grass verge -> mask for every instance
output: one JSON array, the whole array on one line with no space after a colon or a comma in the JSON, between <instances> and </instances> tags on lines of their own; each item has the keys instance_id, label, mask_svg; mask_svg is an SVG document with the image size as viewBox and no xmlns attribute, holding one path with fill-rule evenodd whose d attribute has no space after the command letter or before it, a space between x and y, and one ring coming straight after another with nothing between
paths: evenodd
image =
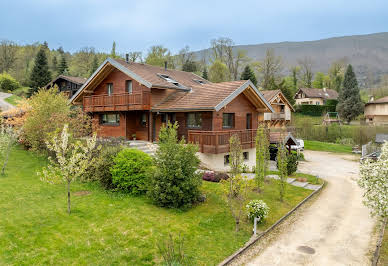
<instances>
[{"instance_id":1,"label":"grass verge","mask_svg":"<svg viewBox=\"0 0 388 266\"><path fill-rule=\"evenodd\" d=\"M75 264L106 265L119 264L142 265L159 264L163 261L156 245L167 238L170 233L175 235L182 234L185 239L185 253L193 265L215 265L236 251L250 238L253 225L243 218L240 232L235 232L234 221L224 201L220 195L220 185L216 183L204 182L202 188L206 196L206 201L187 211L155 207L146 197L135 197L115 192L107 192L96 183L72 183L72 215L66 214L66 199L65 184L52 185L42 182L36 174L46 163L46 159L18 147L11 153L8 170L5 176L0 176L0 207L1 211L0 228L0 265L19 264ZM251 192L249 197L263 199L270 208L270 215L258 228L264 231L311 193L311 191L288 185L284 202L278 201L278 187L275 180L265 183L262 193ZM74 192L87 191L91 193L79 193L77 197Z\"/></svg>"},{"instance_id":2,"label":"grass verge","mask_svg":"<svg viewBox=\"0 0 388 266\"><path fill-rule=\"evenodd\" d=\"M379 266L382 265L380 266L388 265L388 223L385 228L384 236L383 238L382 245L380 251L380 255L378 263Z\"/></svg>"},{"instance_id":3,"label":"grass verge","mask_svg":"<svg viewBox=\"0 0 388 266\"><path fill-rule=\"evenodd\" d=\"M15 107L22 98L16 95L13 95L7 98L5 98L5 101L8 102L8 103L14 105Z\"/></svg>"},{"instance_id":4,"label":"grass verge","mask_svg":"<svg viewBox=\"0 0 388 266\"><path fill-rule=\"evenodd\" d=\"M333 143L323 142L318 141L304 140L304 145L306 150L323 151L339 153L347 153L351 154L352 152L352 146L350 145L346 145Z\"/></svg>"}]
</instances>

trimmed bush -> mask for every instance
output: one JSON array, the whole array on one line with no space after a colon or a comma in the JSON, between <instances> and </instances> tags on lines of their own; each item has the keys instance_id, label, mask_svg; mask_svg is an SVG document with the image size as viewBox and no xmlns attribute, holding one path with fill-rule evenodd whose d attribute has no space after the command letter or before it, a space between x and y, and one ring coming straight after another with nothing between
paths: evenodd
<instances>
[{"instance_id":1,"label":"trimmed bush","mask_svg":"<svg viewBox=\"0 0 388 266\"><path fill-rule=\"evenodd\" d=\"M249 220L254 221L254 218L259 218L259 223L263 222L266 217L267 217L269 212L269 208L265 202L261 200L251 200L246 206L248 218Z\"/></svg>"},{"instance_id":2,"label":"trimmed bush","mask_svg":"<svg viewBox=\"0 0 388 266\"><path fill-rule=\"evenodd\" d=\"M167 127L163 126L160 131L159 138L159 146L155 156L155 171L150 180L148 194L155 204L159 206L174 208L188 208L200 199L201 174L197 172L200 162L196 154L198 147L190 144L186 144L184 140L178 141L177 134L177 123L174 124L168 123Z\"/></svg>"},{"instance_id":3,"label":"trimmed bush","mask_svg":"<svg viewBox=\"0 0 388 266\"><path fill-rule=\"evenodd\" d=\"M10 74L6 73L2 73L1 75L0 73L0 90L5 92L12 91L13 91L20 87L20 85Z\"/></svg>"},{"instance_id":4,"label":"trimmed bush","mask_svg":"<svg viewBox=\"0 0 388 266\"><path fill-rule=\"evenodd\" d=\"M151 173L152 165L152 161L151 157L147 154L141 151L135 149L131 149L125 148L118 153L113 160L114 164L110 169L112 177L112 182L114 186L118 189L129 193L134 195L138 195L146 192L146 180Z\"/></svg>"},{"instance_id":5,"label":"trimmed bush","mask_svg":"<svg viewBox=\"0 0 388 266\"><path fill-rule=\"evenodd\" d=\"M292 154L292 153L287 156L287 174L290 175L296 172L297 171L298 163L298 156L296 154Z\"/></svg>"},{"instance_id":6,"label":"trimmed bush","mask_svg":"<svg viewBox=\"0 0 388 266\"><path fill-rule=\"evenodd\" d=\"M336 105L331 105L334 103L330 103L330 105L326 104L327 105L306 105L308 104L296 105L295 108L297 113L300 113L304 115L315 116L320 116L324 115L328 112L336 112Z\"/></svg>"}]
</instances>

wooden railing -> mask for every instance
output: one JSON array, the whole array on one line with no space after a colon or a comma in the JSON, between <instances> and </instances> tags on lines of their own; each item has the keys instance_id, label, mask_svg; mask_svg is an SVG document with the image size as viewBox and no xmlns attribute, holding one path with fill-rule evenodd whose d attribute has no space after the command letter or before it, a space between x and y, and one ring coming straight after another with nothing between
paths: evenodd
<instances>
[{"instance_id":1,"label":"wooden railing","mask_svg":"<svg viewBox=\"0 0 388 266\"><path fill-rule=\"evenodd\" d=\"M214 154L223 153L229 152L229 140L231 136L236 135L239 137L241 144L243 149L252 148L255 146L256 129L248 129L244 130L236 130L214 131L206 131L188 130L188 142L199 145L199 151L203 153L210 153Z\"/></svg>"},{"instance_id":2,"label":"wooden railing","mask_svg":"<svg viewBox=\"0 0 388 266\"><path fill-rule=\"evenodd\" d=\"M265 121L272 120L283 120L287 117L286 116L284 112L279 112L281 113L264 113L264 119Z\"/></svg>"},{"instance_id":3,"label":"wooden railing","mask_svg":"<svg viewBox=\"0 0 388 266\"><path fill-rule=\"evenodd\" d=\"M150 92L143 92L141 93L123 93L108 95L106 94L100 95L84 96L83 101L83 107L86 112L109 111L116 111L139 110L150 110Z\"/></svg>"}]
</instances>

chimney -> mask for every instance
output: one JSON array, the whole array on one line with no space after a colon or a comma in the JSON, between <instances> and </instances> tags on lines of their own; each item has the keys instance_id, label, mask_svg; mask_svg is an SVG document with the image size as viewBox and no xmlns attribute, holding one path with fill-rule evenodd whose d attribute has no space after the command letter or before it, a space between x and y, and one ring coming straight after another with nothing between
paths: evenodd
<instances>
[{"instance_id":1,"label":"chimney","mask_svg":"<svg viewBox=\"0 0 388 266\"><path fill-rule=\"evenodd\" d=\"M375 101L374 100L374 96L373 95L369 95L369 102Z\"/></svg>"},{"instance_id":2,"label":"chimney","mask_svg":"<svg viewBox=\"0 0 388 266\"><path fill-rule=\"evenodd\" d=\"M167 60L166 62L165 60L164 65L165 70L167 70Z\"/></svg>"},{"instance_id":3,"label":"chimney","mask_svg":"<svg viewBox=\"0 0 388 266\"><path fill-rule=\"evenodd\" d=\"M129 54L127 52L125 55L126 59L126 63L129 63Z\"/></svg>"}]
</instances>

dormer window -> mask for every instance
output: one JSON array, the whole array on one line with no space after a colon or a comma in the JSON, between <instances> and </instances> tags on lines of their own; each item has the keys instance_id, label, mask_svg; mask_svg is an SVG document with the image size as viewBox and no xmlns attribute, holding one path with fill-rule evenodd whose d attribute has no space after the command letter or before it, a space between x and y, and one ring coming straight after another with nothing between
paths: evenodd
<instances>
[{"instance_id":1,"label":"dormer window","mask_svg":"<svg viewBox=\"0 0 388 266\"><path fill-rule=\"evenodd\" d=\"M185 87L178 82L169 76L165 74L157 74L158 76L162 78L168 82L173 84L178 87L183 88Z\"/></svg>"}]
</instances>

